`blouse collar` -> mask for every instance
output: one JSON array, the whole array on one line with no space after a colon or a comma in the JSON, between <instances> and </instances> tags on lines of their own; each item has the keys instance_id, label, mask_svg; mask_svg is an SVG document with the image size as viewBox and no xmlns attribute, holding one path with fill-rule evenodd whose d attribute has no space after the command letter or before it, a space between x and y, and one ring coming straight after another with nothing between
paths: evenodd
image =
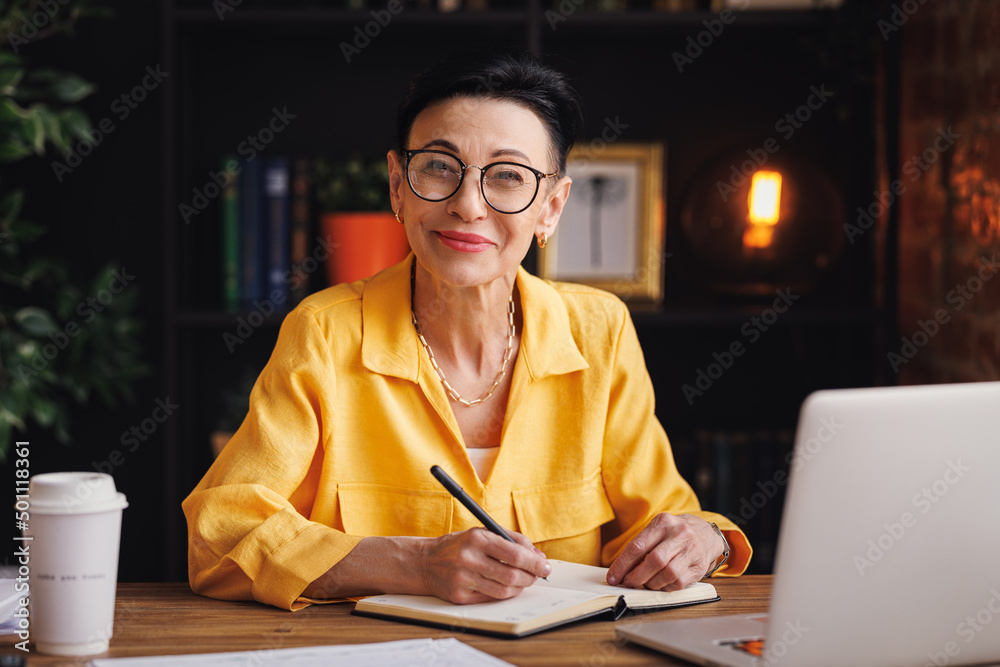
<instances>
[{"instance_id":1,"label":"blouse collar","mask_svg":"<svg viewBox=\"0 0 1000 667\"><path fill-rule=\"evenodd\" d=\"M362 297L362 361L365 367L374 372L417 382L419 377L420 345L411 321L410 267L414 257L412 253L405 260L373 276L364 286ZM516 279L524 321L519 351L533 380L589 368L588 364L580 352L572 333L567 310L559 293L552 285L528 273L523 267L519 267Z\"/></svg>"}]
</instances>

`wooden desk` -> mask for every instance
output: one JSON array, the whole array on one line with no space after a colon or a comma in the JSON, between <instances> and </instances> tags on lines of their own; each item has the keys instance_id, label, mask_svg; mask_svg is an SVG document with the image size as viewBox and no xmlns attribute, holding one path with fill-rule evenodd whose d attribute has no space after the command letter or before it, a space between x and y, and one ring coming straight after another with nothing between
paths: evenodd
<instances>
[{"instance_id":1,"label":"wooden desk","mask_svg":"<svg viewBox=\"0 0 1000 667\"><path fill-rule=\"evenodd\" d=\"M375 642L426 637L456 637L474 647L520 667L543 666L683 665L651 651L617 640L614 631L620 625L645 621L767 611L772 577L761 575L712 580L723 600L719 602L631 616L621 620L583 622L523 639L506 640L349 615L354 604L318 605L294 613L250 602L223 602L194 595L184 583L147 584L125 583L118 586L114 635L109 652L101 657L114 657L233 651L249 651L319 645ZM83 667L85 660L41 656L31 651L28 664L33 666L68 665Z\"/></svg>"}]
</instances>

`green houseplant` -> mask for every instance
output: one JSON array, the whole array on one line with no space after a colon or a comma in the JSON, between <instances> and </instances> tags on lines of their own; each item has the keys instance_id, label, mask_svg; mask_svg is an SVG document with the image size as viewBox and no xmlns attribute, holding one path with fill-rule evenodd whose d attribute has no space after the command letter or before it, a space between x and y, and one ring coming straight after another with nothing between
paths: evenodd
<instances>
[{"instance_id":1,"label":"green houseplant","mask_svg":"<svg viewBox=\"0 0 1000 667\"><path fill-rule=\"evenodd\" d=\"M0 461L17 435L46 430L62 443L71 442L69 417L72 404L86 404L93 396L112 407L131 398L131 381L149 371L141 359L138 322L133 316L138 288L128 287L129 277L125 269L109 264L88 282L73 278L64 262L37 251L46 228L21 218L26 196L44 192L27 192L0 180ZM79 17L105 13L81 3L63 7L42 30L26 30L41 10L37 1L18 1L0 4L0 30L10 37L0 49L0 163L8 164L45 155L50 149L65 154L76 140L87 140L92 125L76 104L94 90L93 86L75 75L33 65L17 52L24 41L70 30Z\"/></svg>"},{"instance_id":2,"label":"green houseplant","mask_svg":"<svg viewBox=\"0 0 1000 667\"><path fill-rule=\"evenodd\" d=\"M349 282L366 277L401 260L409 250L404 229L397 222L391 210L386 158L367 158L356 155L340 162L320 157L313 164L316 198L320 211L320 230L333 247L327 266L329 284Z\"/></svg>"}]
</instances>

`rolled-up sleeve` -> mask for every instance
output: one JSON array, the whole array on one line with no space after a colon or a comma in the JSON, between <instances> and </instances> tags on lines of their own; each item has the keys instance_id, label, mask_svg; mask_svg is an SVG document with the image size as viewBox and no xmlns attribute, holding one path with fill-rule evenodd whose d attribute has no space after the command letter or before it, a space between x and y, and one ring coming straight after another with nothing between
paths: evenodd
<instances>
[{"instance_id":1,"label":"rolled-up sleeve","mask_svg":"<svg viewBox=\"0 0 1000 667\"><path fill-rule=\"evenodd\" d=\"M313 602L300 596L306 587L350 552L362 538L308 519L320 483L327 443L323 439L335 417L333 410L336 379L328 342L310 310L300 307L286 317L270 360L259 377L250 396L249 414L238 431L182 506L188 523L189 545L188 557L190 586L194 592L219 599L251 599L286 609L296 610Z\"/></svg>"}]
</instances>

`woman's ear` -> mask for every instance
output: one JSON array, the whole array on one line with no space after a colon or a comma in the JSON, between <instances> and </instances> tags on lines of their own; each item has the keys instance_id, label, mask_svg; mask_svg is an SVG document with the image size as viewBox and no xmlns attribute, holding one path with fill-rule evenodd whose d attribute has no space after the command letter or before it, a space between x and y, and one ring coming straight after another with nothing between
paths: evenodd
<instances>
[{"instance_id":1,"label":"woman's ear","mask_svg":"<svg viewBox=\"0 0 1000 667\"><path fill-rule=\"evenodd\" d=\"M555 183L546 195L544 206L536 223L535 232L536 238L544 232L548 239L554 234L569 194L572 182L569 176L564 176Z\"/></svg>"},{"instance_id":2,"label":"woman's ear","mask_svg":"<svg viewBox=\"0 0 1000 667\"><path fill-rule=\"evenodd\" d=\"M402 218L401 210L403 202L403 198L404 192L407 186L404 171L405 163L401 156L394 150L390 150L387 154L391 207L393 211L399 213Z\"/></svg>"}]
</instances>

